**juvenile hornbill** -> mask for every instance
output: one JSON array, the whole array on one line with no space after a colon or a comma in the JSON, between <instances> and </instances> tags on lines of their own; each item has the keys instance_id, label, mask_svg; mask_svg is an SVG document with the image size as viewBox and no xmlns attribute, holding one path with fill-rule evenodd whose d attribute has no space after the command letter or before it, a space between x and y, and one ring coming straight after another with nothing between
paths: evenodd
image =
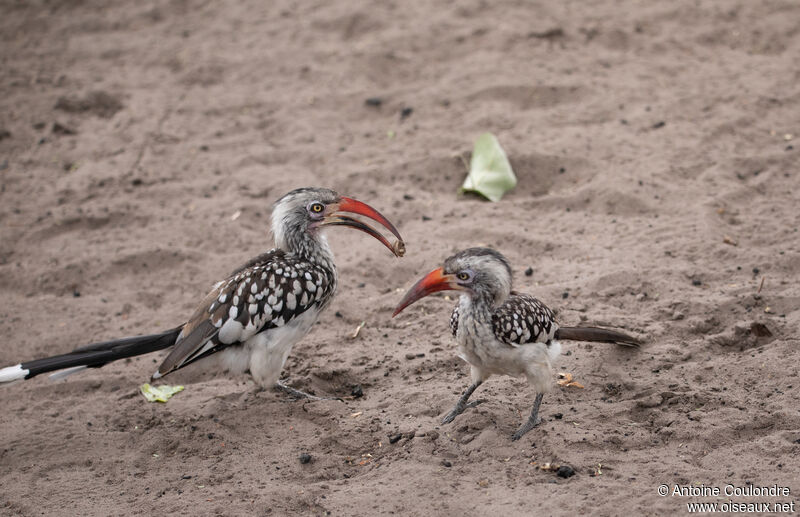
<instances>
[{"instance_id":1,"label":"juvenile hornbill","mask_svg":"<svg viewBox=\"0 0 800 517\"><path fill-rule=\"evenodd\" d=\"M339 225L361 230L377 239L399 257L404 254L404 243L394 225L369 205L340 195L332 190L321 188L302 188L289 192L276 202L271 216L275 248L254 258L234 271L229 277L215 284L186 323L161 333L96 343L79 348L70 353L26 362L0 369L0 383L30 378L43 373L68 368L67 373L88 367L100 367L112 361L168 348L173 348L152 377L156 379L199 360L216 358L218 362L205 365L239 373L249 370L257 384L265 388L277 383L283 365L293 345L307 333L334 296L337 285L337 273L332 252L323 231L326 227ZM377 230L345 213L359 214L379 222L396 236L398 241L391 245ZM299 395L303 393L281 385L285 389Z\"/></svg>"},{"instance_id":2,"label":"juvenile hornbill","mask_svg":"<svg viewBox=\"0 0 800 517\"><path fill-rule=\"evenodd\" d=\"M459 356L471 365L472 383L462 395L452 410L443 418L443 423L451 422L466 409L477 405L480 401L467 402L476 389L493 374L524 376L537 393L530 417L511 437L515 441L541 422L538 413L542 398L552 385L552 363L562 351L558 339L608 342L631 346L639 346L639 341L633 337L617 331L591 327L559 327L552 311L536 298L512 290L512 273L508 261L497 251L486 248L469 248L446 259L443 266L433 271L416 283L406 294L394 311L395 316L412 303L434 292L446 290L461 291L460 299L450 318L450 328L459 346Z\"/></svg>"}]
</instances>

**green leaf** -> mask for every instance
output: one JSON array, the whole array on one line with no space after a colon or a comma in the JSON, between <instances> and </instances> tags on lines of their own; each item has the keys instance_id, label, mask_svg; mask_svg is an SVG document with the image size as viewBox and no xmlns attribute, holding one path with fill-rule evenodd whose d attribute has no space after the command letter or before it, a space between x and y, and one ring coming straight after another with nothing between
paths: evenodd
<instances>
[{"instance_id":1,"label":"green leaf","mask_svg":"<svg viewBox=\"0 0 800 517\"><path fill-rule=\"evenodd\" d=\"M149 402L160 402L164 403L177 393L184 390L184 386L171 386L165 385L154 387L147 383L140 386L140 391Z\"/></svg>"},{"instance_id":2,"label":"green leaf","mask_svg":"<svg viewBox=\"0 0 800 517\"><path fill-rule=\"evenodd\" d=\"M495 136L491 133L484 133L476 140L470 163L470 170L459 192L472 192L477 193L494 202L500 201L504 193L514 188L517 184L517 180L506 155Z\"/></svg>"}]
</instances>

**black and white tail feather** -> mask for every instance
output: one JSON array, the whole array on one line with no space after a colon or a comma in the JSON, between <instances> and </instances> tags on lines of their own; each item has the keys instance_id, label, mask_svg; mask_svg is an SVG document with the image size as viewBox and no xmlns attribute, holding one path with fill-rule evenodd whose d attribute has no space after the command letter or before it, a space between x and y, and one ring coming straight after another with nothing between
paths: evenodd
<instances>
[{"instance_id":1,"label":"black and white tail feather","mask_svg":"<svg viewBox=\"0 0 800 517\"><path fill-rule=\"evenodd\" d=\"M168 348L174 345L181 328L179 327L159 334L133 337L96 343L80 347L69 353L25 362L12 366L0 369L0 384L28 379L44 373L59 371L50 377L55 380L88 368L98 368L113 361L145 354Z\"/></svg>"}]
</instances>

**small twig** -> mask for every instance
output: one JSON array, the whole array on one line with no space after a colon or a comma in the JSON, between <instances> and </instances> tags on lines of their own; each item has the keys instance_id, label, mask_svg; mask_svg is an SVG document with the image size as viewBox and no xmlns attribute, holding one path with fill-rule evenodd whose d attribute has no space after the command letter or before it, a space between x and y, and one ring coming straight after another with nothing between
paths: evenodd
<instances>
[{"instance_id":1,"label":"small twig","mask_svg":"<svg viewBox=\"0 0 800 517\"><path fill-rule=\"evenodd\" d=\"M758 287L757 294L761 294L760 293L764 285L765 277L766 276L762 276L762 277L759 288Z\"/></svg>"},{"instance_id":2,"label":"small twig","mask_svg":"<svg viewBox=\"0 0 800 517\"><path fill-rule=\"evenodd\" d=\"M362 321L351 334L350 337L352 339L356 339L358 336L362 328L365 326L366 322Z\"/></svg>"}]
</instances>

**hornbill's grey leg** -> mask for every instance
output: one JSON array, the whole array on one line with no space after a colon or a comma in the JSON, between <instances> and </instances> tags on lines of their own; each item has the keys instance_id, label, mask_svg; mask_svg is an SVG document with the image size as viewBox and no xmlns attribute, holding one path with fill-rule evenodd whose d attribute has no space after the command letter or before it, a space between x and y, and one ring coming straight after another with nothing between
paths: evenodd
<instances>
[{"instance_id":1,"label":"hornbill's grey leg","mask_svg":"<svg viewBox=\"0 0 800 517\"><path fill-rule=\"evenodd\" d=\"M310 394L301 390L292 387L279 380L275 385L275 389L282 391L294 397L299 399L303 398L311 400L343 400L339 397L322 397Z\"/></svg>"},{"instance_id":2,"label":"hornbill's grey leg","mask_svg":"<svg viewBox=\"0 0 800 517\"><path fill-rule=\"evenodd\" d=\"M482 384L482 381L476 381L468 387L459 399L454 407L444 418L442 422L444 424L452 422L456 417L468 408L474 407L483 402L483 400L474 401L469 403L467 402L472 393Z\"/></svg>"},{"instance_id":3,"label":"hornbill's grey leg","mask_svg":"<svg viewBox=\"0 0 800 517\"><path fill-rule=\"evenodd\" d=\"M538 415L540 405L543 397L543 393L538 393L535 400L529 419L516 431L512 437L512 440L517 440L533 428L538 425L541 421Z\"/></svg>"}]
</instances>

